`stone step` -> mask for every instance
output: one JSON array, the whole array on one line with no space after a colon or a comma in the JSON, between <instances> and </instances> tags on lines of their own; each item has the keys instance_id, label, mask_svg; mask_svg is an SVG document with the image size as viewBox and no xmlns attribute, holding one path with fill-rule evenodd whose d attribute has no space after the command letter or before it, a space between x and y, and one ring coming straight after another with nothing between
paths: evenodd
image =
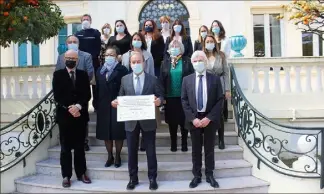
<instances>
[{"instance_id":1,"label":"stone step","mask_svg":"<svg viewBox=\"0 0 324 194\"><path fill-rule=\"evenodd\" d=\"M192 157L191 154L192 148L188 146L188 152L181 152L180 147L177 152L171 152L169 147L156 147L157 161L160 162L180 162L191 161ZM225 149L223 150L218 149L218 147L215 147L215 160L230 160L243 159L243 150L240 146L236 145L227 145ZM86 152L86 157L88 161L100 161L105 162L107 159L107 152L105 146L91 146L90 151ZM60 146L56 146L48 150L49 156L51 158L60 159ZM128 152L127 147L124 147L121 152L121 158L124 162L128 161ZM138 151L138 162L146 162L147 160L146 156L146 152ZM203 159L204 161L204 156Z\"/></svg>"},{"instance_id":2,"label":"stone step","mask_svg":"<svg viewBox=\"0 0 324 194\"><path fill-rule=\"evenodd\" d=\"M127 162L123 162L121 167L117 168L113 166L106 168L104 165L106 161L87 161L87 172L90 177L94 179L115 180L129 180L128 167ZM189 180L192 178L192 165L191 161L181 162L162 162L158 161L158 175L157 180L162 181ZM247 176L251 175L251 169L252 165L245 160L241 159L242 160L223 160L215 162L215 170L214 172L215 178L221 178L236 177ZM37 163L36 166L37 173L52 176L61 177L61 168L59 159L49 159ZM138 173L139 179L144 180L147 178L148 171L147 162L139 162L138 167ZM204 172L204 167L201 171Z\"/></svg>"},{"instance_id":3,"label":"stone step","mask_svg":"<svg viewBox=\"0 0 324 194\"><path fill-rule=\"evenodd\" d=\"M84 184L80 181L72 180L72 184L70 188L65 188L61 187L62 181L61 177L50 176L37 174L15 180L17 191L23 193L95 193L130 193L126 188L128 180L108 180L92 179L92 184ZM178 193L184 194L189 192L196 193L267 193L269 185L268 183L252 176L246 176L244 177L238 177L224 178L216 179L221 187L217 189L212 188L205 180L197 187L193 189L189 188L190 179L183 181L158 181L159 188L154 193L167 194ZM131 193L152 193L149 189L149 184L147 178L141 180L139 185Z\"/></svg>"},{"instance_id":4,"label":"stone step","mask_svg":"<svg viewBox=\"0 0 324 194\"><path fill-rule=\"evenodd\" d=\"M228 119L227 123L226 121L225 124L225 131L235 131L235 124L233 119ZM162 121L161 125L157 128L157 132L167 132L169 131L168 124L163 121ZM88 121L89 127L89 132L91 133L95 133L96 131L96 121L90 121L89 123Z\"/></svg>"},{"instance_id":5,"label":"stone step","mask_svg":"<svg viewBox=\"0 0 324 194\"><path fill-rule=\"evenodd\" d=\"M167 132L157 132L156 135L156 145L157 147L161 146L168 147L171 145L170 140L170 134ZM237 145L238 143L238 137L236 132L234 131L225 131L224 136L225 145ZM100 146L104 145L104 141L102 140L98 140L95 133L89 133L89 145L96 146ZM178 143L180 146L181 140L181 133L178 133ZM191 144L190 133L188 136L188 145L191 146ZM215 143L218 144L218 135L216 135L216 139ZM127 141L125 139L124 144L127 145Z\"/></svg>"}]
</instances>

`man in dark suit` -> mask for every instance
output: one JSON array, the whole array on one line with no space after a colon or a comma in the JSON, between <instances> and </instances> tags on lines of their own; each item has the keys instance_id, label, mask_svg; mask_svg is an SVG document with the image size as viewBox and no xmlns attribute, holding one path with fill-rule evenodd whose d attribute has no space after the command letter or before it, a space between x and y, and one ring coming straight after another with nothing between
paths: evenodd
<instances>
[{"instance_id":1,"label":"man in dark suit","mask_svg":"<svg viewBox=\"0 0 324 194\"><path fill-rule=\"evenodd\" d=\"M148 166L148 176L150 183L149 188L152 190L156 190L158 187L156 180L157 176L157 168L156 147L155 143L156 137L156 132L157 124L155 119L152 120L130 121L125 122L125 126L127 142L128 152L128 168L129 172L130 180L127 186L127 190L133 190L138 183L138 153L139 135L140 130L144 139L144 147L146 150ZM163 101L163 90L157 78L144 72L144 58L142 53L136 52L132 52L130 59L131 66L133 73L127 75L122 78L120 91L119 96L149 95L155 94L155 101L154 99L155 106L160 106ZM117 100L112 101L112 106L116 108L118 104Z\"/></svg>"},{"instance_id":2,"label":"man in dark suit","mask_svg":"<svg viewBox=\"0 0 324 194\"><path fill-rule=\"evenodd\" d=\"M88 184L92 181L86 176L86 163L84 147L85 132L87 123L89 119L88 109L87 104L91 97L90 89L89 78L86 72L75 68L78 60L78 53L73 50L68 50L65 54L65 60L66 68L54 72L53 79L53 88L54 98L57 104L56 111L56 118L59 128L61 151L60 161L63 180L62 185L64 187L70 187L71 185L70 179L72 175L72 157L71 150L74 149L74 166L78 180Z\"/></svg>"},{"instance_id":3,"label":"man in dark suit","mask_svg":"<svg viewBox=\"0 0 324 194\"><path fill-rule=\"evenodd\" d=\"M202 172L201 174L202 162L202 146L204 146L205 158L205 169L206 181L213 187L218 189L219 185L214 178L213 171L215 167L214 153L216 130L220 129L220 123L223 100L222 86L219 77L206 72L207 62L207 57L203 51L195 51L192 56L191 61L196 72L183 78L181 99L186 119L186 123L187 127L190 131L192 143L192 156L193 168L192 170L194 177L189 186L191 188L196 188L201 181Z\"/></svg>"}]
</instances>

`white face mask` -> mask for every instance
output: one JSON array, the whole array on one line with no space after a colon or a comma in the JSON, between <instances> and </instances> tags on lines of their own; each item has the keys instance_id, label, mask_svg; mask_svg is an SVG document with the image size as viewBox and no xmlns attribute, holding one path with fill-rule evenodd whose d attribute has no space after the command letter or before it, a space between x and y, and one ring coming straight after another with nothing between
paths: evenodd
<instances>
[{"instance_id":1,"label":"white face mask","mask_svg":"<svg viewBox=\"0 0 324 194\"><path fill-rule=\"evenodd\" d=\"M106 29L103 29L104 34L109 35L110 33L110 29L108 28L104 28Z\"/></svg>"},{"instance_id":2,"label":"white face mask","mask_svg":"<svg viewBox=\"0 0 324 194\"><path fill-rule=\"evenodd\" d=\"M207 36L207 32L201 32L201 36L203 39Z\"/></svg>"},{"instance_id":3,"label":"white face mask","mask_svg":"<svg viewBox=\"0 0 324 194\"><path fill-rule=\"evenodd\" d=\"M206 43L206 45L205 46L208 51L212 51L215 47L215 43Z\"/></svg>"},{"instance_id":4,"label":"white face mask","mask_svg":"<svg viewBox=\"0 0 324 194\"><path fill-rule=\"evenodd\" d=\"M198 72L200 74L204 72L206 70L205 63L201 61L202 62L197 61L199 62L195 62L193 65L194 68L196 72Z\"/></svg>"},{"instance_id":5,"label":"white face mask","mask_svg":"<svg viewBox=\"0 0 324 194\"><path fill-rule=\"evenodd\" d=\"M162 23L162 27L164 30L168 30L169 28L169 23Z\"/></svg>"},{"instance_id":6,"label":"white face mask","mask_svg":"<svg viewBox=\"0 0 324 194\"><path fill-rule=\"evenodd\" d=\"M85 29L89 29L91 24L90 23L88 20L84 20L82 23L82 28Z\"/></svg>"}]
</instances>

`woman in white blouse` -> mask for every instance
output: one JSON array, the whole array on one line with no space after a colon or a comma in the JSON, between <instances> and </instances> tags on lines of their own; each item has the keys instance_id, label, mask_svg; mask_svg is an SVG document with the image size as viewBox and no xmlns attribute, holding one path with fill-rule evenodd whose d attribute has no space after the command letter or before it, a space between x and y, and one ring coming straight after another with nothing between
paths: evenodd
<instances>
[{"instance_id":1,"label":"woman in white blouse","mask_svg":"<svg viewBox=\"0 0 324 194\"><path fill-rule=\"evenodd\" d=\"M160 19L159 18L162 27L161 34L163 36L164 42L165 43L167 39L171 34L170 26L171 20L169 16L161 16Z\"/></svg>"},{"instance_id":2,"label":"woman in white blouse","mask_svg":"<svg viewBox=\"0 0 324 194\"><path fill-rule=\"evenodd\" d=\"M214 20L211 25L210 30L211 34L212 32L216 40L219 47L220 51L224 52L225 55L227 59L229 58L231 50L231 46L230 39L226 37L225 32L225 30L221 22L217 20Z\"/></svg>"}]
</instances>

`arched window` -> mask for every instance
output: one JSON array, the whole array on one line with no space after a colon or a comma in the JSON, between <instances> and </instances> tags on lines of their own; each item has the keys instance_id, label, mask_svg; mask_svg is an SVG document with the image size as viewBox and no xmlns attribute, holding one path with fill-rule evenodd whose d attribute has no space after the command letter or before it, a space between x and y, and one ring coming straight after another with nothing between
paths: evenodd
<instances>
[{"instance_id":1,"label":"arched window","mask_svg":"<svg viewBox=\"0 0 324 194\"><path fill-rule=\"evenodd\" d=\"M157 24L159 29L161 29L161 25L159 21L159 17L166 15L170 17L172 21L172 22L176 19L180 19L183 23L187 31L187 34L190 35L189 22L188 20L190 16L188 11L186 7L181 1L177 0L151 0L146 3L143 7L139 15L139 28L141 31L144 21L147 19L153 19Z\"/></svg>"}]
</instances>

